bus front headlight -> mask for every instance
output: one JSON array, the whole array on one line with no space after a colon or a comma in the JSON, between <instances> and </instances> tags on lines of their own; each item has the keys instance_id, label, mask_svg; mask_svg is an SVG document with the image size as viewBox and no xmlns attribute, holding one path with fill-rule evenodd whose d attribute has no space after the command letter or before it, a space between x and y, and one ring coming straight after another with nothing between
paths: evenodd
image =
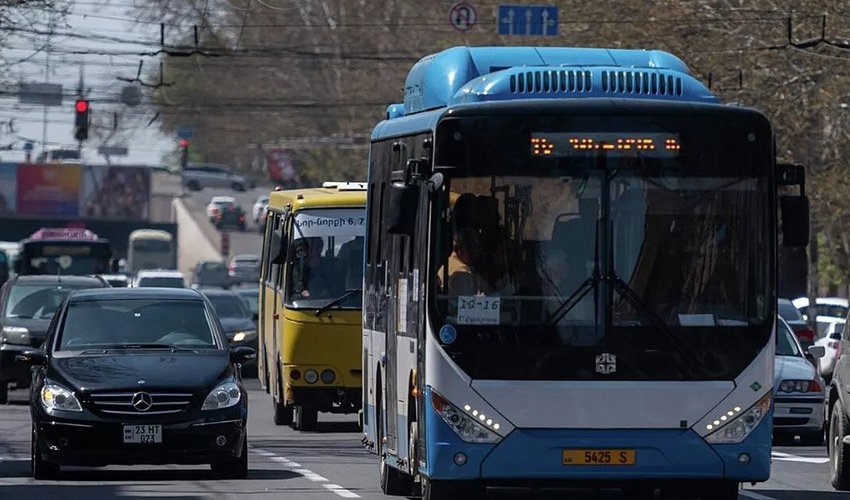
<instances>
[{"instance_id":1,"label":"bus front headlight","mask_svg":"<svg viewBox=\"0 0 850 500\"><path fill-rule=\"evenodd\" d=\"M705 427L709 430L717 429L704 438L706 441L713 444L733 444L742 442L758 425L769 412L772 401L772 393L768 393L754 405L741 413L739 408L733 409Z\"/></svg>"},{"instance_id":2,"label":"bus front headlight","mask_svg":"<svg viewBox=\"0 0 850 500\"><path fill-rule=\"evenodd\" d=\"M473 443L497 443L501 441L502 437L486 427L483 423L487 421L486 416L482 415L481 423L477 421L475 417L468 415L459 408L444 398L437 392L431 389L431 402L437 413L443 420L463 441Z\"/></svg>"}]
</instances>

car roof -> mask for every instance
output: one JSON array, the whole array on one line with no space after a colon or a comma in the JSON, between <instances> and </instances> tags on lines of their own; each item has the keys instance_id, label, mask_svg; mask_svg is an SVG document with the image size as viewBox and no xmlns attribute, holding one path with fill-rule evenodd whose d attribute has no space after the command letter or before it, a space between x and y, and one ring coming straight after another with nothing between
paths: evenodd
<instances>
[{"instance_id":1,"label":"car roof","mask_svg":"<svg viewBox=\"0 0 850 500\"><path fill-rule=\"evenodd\" d=\"M113 288L91 289L79 290L71 293L69 296L72 302L131 299L152 299L175 300L202 300L202 296L196 290L181 288L171 288L147 287L145 288Z\"/></svg>"},{"instance_id":2,"label":"car roof","mask_svg":"<svg viewBox=\"0 0 850 500\"><path fill-rule=\"evenodd\" d=\"M214 288L206 289L199 290L202 294L209 297L216 296L228 296L226 297L239 296L234 291Z\"/></svg>"},{"instance_id":3,"label":"car roof","mask_svg":"<svg viewBox=\"0 0 850 500\"><path fill-rule=\"evenodd\" d=\"M137 278L148 277L157 277L182 278L184 277L182 272L178 270L170 270L158 269L148 270L140 270L137 274Z\"/></svg>"},{"instance_id":4,"label":"car roof","mask_svg":"<svg viewBox=\"0 0 850 500\"><path fill-rule=\"evenodd\" d=\"M815 301L816 304L827 305L832 305L844 307L850 307L850 303L848 299L837 297L817 297ZM809 305L809 301L808 297L798 297L791 302L798 308L806 307Z\"/></svg>"},{"instance_id":5,"label":"car roof","mask_svg":"<svg viewBox=\"0 0 850 500\"><path fill-rule=\"evenodd\" d=\"M81 285L91 285L104 286L104 282L101 278L89 276L72 276L68 275L64 276L54 275L18 275L9 281L13 284L58 284Z\"/></svg>"},{"instance_id":6,"label":"car roof","mask_svg":"<svg viewBox=\"0 0 850 500\"><path fill-rule=\"evenodd\" d=\"M211 199L211 203L222 202L234 202L235 204L235 198L231 196L215 196Z\"/></svg>"}]
</instances>

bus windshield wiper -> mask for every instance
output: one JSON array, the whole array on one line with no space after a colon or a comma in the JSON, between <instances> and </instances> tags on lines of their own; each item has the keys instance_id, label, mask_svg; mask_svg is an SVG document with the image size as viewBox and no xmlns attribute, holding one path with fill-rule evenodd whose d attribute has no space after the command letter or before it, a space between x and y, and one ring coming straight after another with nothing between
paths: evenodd
<instances>
[{"instance_id":1,"label":"bus windshield wiper","mask_svg":"<svg viewBox=\"0 0 850 500\"><path fill-rule=\"evenodd\" d=\"M337 298L332 300L319 308L315 312L315 316L319 316L324 312L338 305L348 298L356 293L361 293L362 289L358 288L356 289L352 289L346 290L344 294Z\"/></svg>"}]
</instances>

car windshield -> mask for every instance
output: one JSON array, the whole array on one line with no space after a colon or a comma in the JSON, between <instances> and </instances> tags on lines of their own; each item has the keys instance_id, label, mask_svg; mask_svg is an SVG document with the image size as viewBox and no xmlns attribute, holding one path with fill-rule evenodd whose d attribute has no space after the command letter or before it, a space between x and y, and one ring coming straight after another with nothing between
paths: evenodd
<instances>
[{"instance_id":1,"label":"car windshield","mask_svg":"<svg viewBox=\"0 0 850 500\"><path fill-rule=\"evenodd\" d=\"M763 254L772 244L769 178L771 135L756 120L713 117L567 116L456 118L445 120L437 130L435 164L445 166L436 221L433 266L435 332L448 324L458 339L443 347L475 379L617 379L622 380L733 379L748 365L769 339L776 307L769 303L772 261ZM599 371L592 361L601 353L615 355L618 362L615 373ZM756 149L739 129L760 131L766 142Z\"/></svg>"},{"instance_id":2,"label":"car windshield","mask_svg":"<svg viewBox=\"0 0 850 500\"><path fill-rule=\"evenodd\" d=\"M258 314L258 293L259 292L255 291L251 293L239 293L240 298L245 302L252 314Z\"/></svg>"},{"instance_id":3,"label":"car windshield","mask_svg":"<svg viewBox=\"0 0 850 500\"><path fill-rule=\"evenodd\" d=\"M218 348L203 302L195 300L127 299L109 299L105 300L72 302L69 306L58 337L58 350L77 350L129 346L170 346L192 348Z\"/></svg>"},{"instance_id":4,"label":"car windshield","mask_svg":"<svg viewBox=\"0 0 850 500\"><path fill-rule=\"evenodd\" d=\"M779 300L778 303L778 312L781 318L787 321L804 321L802 315L798 309L789 301L785 300Z\"/></svg>"},{"instance_id":5,"label":"car windshield","mask_svg":"<svg viewBox=\"0 0 850 500\"><path fill-rule=\"evenodd\" d=\"M818 320L816 324L817 328L817 334L818 338L822 338L831 333L837 330L840 332L843 328L844 321L826 321Z\"/></svg>"},{"instance_id":6,"label":"car windshield","mask_svg":"<svg viewBox=\"0 0 850 500\"><path fill-rule=\"evenodd\" d=\"M776 337L776 356L784 356L803 357L793 334L788 325L781 321L778 321L778 329Z\"/></svg>"},{"instance_id":7,"label":"car windshield","mask_svg":"<svg viewBox=\"0 0 850 500\"><path fill-rule=\"evenodd\" d=\"M26 285L16 284L11 287L6 305L5 318L26 318L47 319L52 317L59 306L68 294L72 291L83 287L58 284L48 285Z\"/></svg>"},{"instance_id":8,"label":"car windshield","mask_svg":"<svg viewBox=\"0 0 850 500\"><path fill-rule=\"evenodd\" d=\"M137 283L137 287L155 287L178 288L184 288L184 280L180 277L140 277Z\"/></svg>"},{"instance_id":9,"label":"car windshield","mask_svg":"<svg viewBox=\"0 0 850 500\"><path fill-rule=\"evenodd\" d=\"M298 212L294 218L292 240L288 248L286 305L296 308L319 308L344 295L347 291L361 288L363 275L363 260L365 225L365 208L315 209ZM345 309L360 309L362 301L362 293L352 293L335 307Z\"/></svg>"},{"instance_id":10,"label":"car windshield","mask_svg":"<svg viewBox=\"0 0 850 500\"><path fill-rule=\"evenodd\" d=\"M239 296L234 293L225 295L212 295L207 297L213 306L217 314L221 318L250 318L251 315L243 300Z\"/></svg>"},{"instance_id":11,"label":"car windshield","mask_svg":"<svg viewBox=\"0 0 850 500\"><path fill-rule=\"evenodd\" d=\"M824 304L816 304L817 316L827 316L837 318L843 318L847 317L848 313L848 308L842 305L834 304Z\"/></svg>"}]
</instances>

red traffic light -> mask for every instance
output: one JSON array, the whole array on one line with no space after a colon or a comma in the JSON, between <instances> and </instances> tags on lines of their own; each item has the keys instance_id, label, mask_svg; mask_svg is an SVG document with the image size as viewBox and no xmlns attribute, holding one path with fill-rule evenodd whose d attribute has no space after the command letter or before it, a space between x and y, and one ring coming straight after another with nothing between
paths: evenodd
<instances>
[{"instance_id":1,"label":"red traffic light","mask_svg":"<svg viewBox=\"0 0 850 500\"><path fill-rule=\"evenodd\" d=\"M179 142L179 146L182 148L187 148L189 145L189 141L186 139L181 139Z\"/></svg>"},{"instance_id":2,"label":"red traffic light","mask_svg":"<svg viewBox=\"0 0 850 500\"><path fill-rule=\"evenodd\" d=\"M88 101L84 100L77 100L75 106L75 110L79 113L83 113L87 112L89 108L89 104Z\"/></svg>"}]
</instances>

